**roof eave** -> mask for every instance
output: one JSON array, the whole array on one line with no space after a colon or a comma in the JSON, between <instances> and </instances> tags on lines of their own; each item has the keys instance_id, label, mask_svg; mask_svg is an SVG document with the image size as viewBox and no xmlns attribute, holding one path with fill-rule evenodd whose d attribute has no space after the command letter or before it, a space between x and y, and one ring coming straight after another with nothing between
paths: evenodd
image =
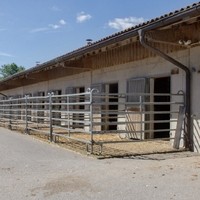
<instances>
[{"instance_id":1,"label":"roof eave","mask_svg":"<svg viewBox=\"0 0 200 200\"><path fill-rule=\"evenodd\" d=\"M60 62L61 62L79 57L85 54L102 48L116 43L120 42L129 38L138 36L138 31L141 29L147 31L152 30L163 27L163 26L167 26L171 24L176 23L179 21L183 21L184 19L188 20L191 16L192 17L200 15L200 4L194 4L197 6L192 6L192 7L185 10L178 12L172 14L174 15L169 15L166 17L162 17L157 20L148 22L141 25L136 26L133 28L127 31L122 31L122 32L106 38L99 41L83 47L74 51L71 52L64 55L51 60L37 66L31 68L19 73L13 75L1 81L0 80L0 84L1 84L8 81L12 79L21 77L39 70L42 70L48 67L48 66L52 66Z\"/></svg>"}]
</instances>

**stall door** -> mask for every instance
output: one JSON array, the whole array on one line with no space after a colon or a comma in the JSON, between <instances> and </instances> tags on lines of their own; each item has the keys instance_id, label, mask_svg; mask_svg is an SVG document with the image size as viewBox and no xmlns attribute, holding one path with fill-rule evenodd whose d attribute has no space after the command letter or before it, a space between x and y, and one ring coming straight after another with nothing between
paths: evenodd
<instances>
[{"instance_id":1,"label":"stall door","mask_svg":"<svg viewBox=\"0 0 200 200\"><path fill-rule=\"evenodd\" d=\"M102 130L111 131L112 133L112 130L117 130L117 126L118 116L117 111L118 113L118 83L108 83L104 85L105 90L105 94L103 99L102 112L102 120L103 124L102 126Z\"/></svg>"},{"instance_id":2,"label":"stall door","mask_svg":"<svg viewBox=\"0 0 200 200\"><path fill-rule=\"evenodd\" d=\"M169 134L170 124L169 119L170 121L170 104L167 102L170 102L170 95L166 95L164 96L154 96L154 102L158 105L154 105L154 109L155 113L157 111L162 112L163 110L163 114L154 114L154 128L155 132L154 134L154 138L169 138ZM155 78L154 81L154 93L157 94L170 94L170 77L163 77L161 78ZM159 123L155 121L164 121L161 123L159 122ZM158 104L161 103L160 105ZM167 104L162 104L165 103Z\"/></svg>"},{"instance_id":3,"label":"stall door","mask_svg":"<svg viewBox=\"0 0 200 200\"><path fill-rule=\"evenodd\" d=\"M104 97L105 89L105 84L100 83L98 84L93 84L91 87L91 89L95 89L97 90L95 94L93 96L93 122L100 123L102 122L102 116L103 118L104 114L102 114L103 105L100 105L105 103L105 95ZM102 130L102 126L100 125L94 125L93 128L94 131L100 131Z\"/></svg>"},{"instance_id":4,"label":"stall door","mask_svg":"<svg viewBox=\"0 0 200 200\"><path fill-rule=\"evenodd\" d=\"M76 122L73 122L73 127L76 128L82 128L80 129L84 128L84 124L80 122L80 123L75 121L84 121L84 114L80 113L83 112L85 109L85 105L75 105L74 104L73 109L76 113L73 114L73 120ZM74 100L75 102L80 103L85 101L85 96L83 95L79 95L74 98ZM83 87L75 87L74 90L75 93L78 94L83 93L85 92L85 88Z\"/></svg>"},{"instance_id":5,"label":"stall door","mask_svg":"<svg viewBox=\"0 0 200 200\"><path fill-rule=\"evenodd\" d=\"M148 96L143 95L141 94L149 93L149 79L147 78L132 78L127 81L127 102L134 103L136 104L134 106L134 104L126 106L126 112L127 110L126 119L127 124L126 125L126 130L129 132L128 137L134 139L143 139L147 137L148 133L144 134L144 130L148 128L148 124L140 123L145 121L144 120L148 118L148 115L146 115L142 112L149 109L148 107L141 104L141 102L148 101ZM140 94L142 95L137 95Z\"/></svg>"}]
</instances>

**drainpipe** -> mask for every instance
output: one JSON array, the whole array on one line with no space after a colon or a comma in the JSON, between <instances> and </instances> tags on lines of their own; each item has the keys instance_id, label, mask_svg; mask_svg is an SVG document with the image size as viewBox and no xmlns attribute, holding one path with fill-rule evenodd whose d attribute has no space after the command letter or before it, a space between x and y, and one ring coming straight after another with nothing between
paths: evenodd
<instances>
[{"instance_id":1,"label":"drainpipe","mask_svg":"<svg viewBox=\"0 0 200 200\"><path fill-rule=\"evenodd\" d=\"M146 43L145 38L145 31L140 29L138 32L141 45L148 49L152 52L168 61L184 71L186 75L186 97L185 101L186 107L187 127L187 135L185 139L185 145L187 149L188 147L190 151L194 151L193 142L193 135L191 129L191 87L191 76L190 71L187 66L184 65L173 58L165 54L165 53L154 47L153 47Z\"/></svg>"}]
</instances>

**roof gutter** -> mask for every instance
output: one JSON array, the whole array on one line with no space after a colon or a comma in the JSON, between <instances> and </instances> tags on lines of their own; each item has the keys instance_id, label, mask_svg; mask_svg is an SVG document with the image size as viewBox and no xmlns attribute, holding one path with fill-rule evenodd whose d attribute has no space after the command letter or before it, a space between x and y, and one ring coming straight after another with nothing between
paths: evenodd
<instances>
[{"instance_id":1,"label":"roof gutter","mask_svg":"<svg viewBox=\"0 0 200 200\"><path fill-rule=\"evenodd\" d=\"M64 60L69 60L76 57L83 55L88 52L97 50L101 48L127 39L131 37L135 37L138 36L138 32L140 29L147 30L145 31L151 30L172 24L180 21L184 19L187 19L194 16L199 15L200 15L200 6L199 4L195 5L195 3L193 6L182 11L182 10L169 15L165 17L165 16L160 17L160 19L156 19L135 27L131 30L118 33L112 36L86 46L71 52L64 55L51 60L44 63L35 67L33 67L25 71L16 74L2 81L0 81L0 83L2 83L11 79L19 77L25 74L35 72L33 71L41 70L49 66L55 65L56 63L61 62Z\"/></svg>"},{"instance_id":2,"label":"roof gutter","mask_svg":"<svg viewBox=\"0 0 200 200\"><path fill-rule=\"evenodd\" d=\"M191 7L186 10L181 11L173 13L172 16L170 13L169 15L165 17L165 16L160 17L160 19L156 19L142 24L142 25L135 26L132 30L121 32L118 33L112 36L86 46L77 50L76 50L55 59L58 61L62 59L70 59L77 56L80 56L88 52L97 50L106 46L112 45L114 43L120 42L124 40L131 38L129 37L134 37L138 36L138 32L140 29L151 30L165 26L175 23L183 21L184 19L187 20L195 16L200 15L200 4ZM51 62L53 61L48 61Z\"/></svg>"},{"instance_id":3,"label":"roof gutter","mask_svg":"<svg viewBox=\"0 0 200 200\"><path fill-rule=\"evenodd\" d=\"M185 101L187 122L187 129L186 133L185 144L186 148L190 148L188 149L192 151L194 150L193 143L193 135L191 129L191 75L190 71L187 66L184 65L173 58L169 56L163 52L156 48L151 46L146 42L145 37L146 30L142 30L142 29L138 31L138 32L141 45L148 49L152 52L168 61L184 71L186 75L186 96Z\"/></svg>"}]
</instances>

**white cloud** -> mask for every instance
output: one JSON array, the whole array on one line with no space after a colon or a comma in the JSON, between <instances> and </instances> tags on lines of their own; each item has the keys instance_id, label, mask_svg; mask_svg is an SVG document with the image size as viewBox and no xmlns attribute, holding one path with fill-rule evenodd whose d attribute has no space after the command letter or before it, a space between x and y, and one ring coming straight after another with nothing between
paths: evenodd
<instances>
[{"instance_id":1,"label":"white cloud","mask_svg":"<svg viewBox=\"0 0 200 200\"><path fill-rule=\"evenodd\" d=\"M64 19L60 19L62 20L58 20L60 21L56 24L49 24L49 28L50 27L53 29L58 29L62 27L60 26L64 26L66 23Z\"/></svg>"},{"instance_id":2,"label":"white cloud","mask_svg":"<svg viewBox=\"0 0 200 200\"><path fill-rule=\"evenodd\" d=\"M44 27L32 29L30 32L33 33L43 32L48 31L52 29L55 30L61 28L62 25L63 27L66 23L64 19L62 19L56 24L49 24L48 27Z\"/></svg>"},{"instance_id":3,"label":"white cloud","mask_svg":"<svg viewBox=\"0 0 200 200\"><path fill-rule=\"evenodd\" d=\"M65 20L61 19L59 22L61 25L65 25L66 24Z\"/></svg>"},{"instance_id":4,"label":"white cloud","mask_svg":"<svg viewBox=\"0 0 200 200\"><path fill-rule=\"evenodd\" d=\"M9 57L15 57L12 55L4 52L0 52L0 56Z\"/></svg>"},{"instance_id":5,"label":"white cloud","mask_svg":"<svg viewBox=\"0 0 200 200\"><path fill-rule=\"evenodd\" d=\"M77 14L77 18L76 19L78 23L81 23L86 21L92 18L93 17L89 14L84 13L86 12L82 12Z\"/></svg>"},{"instance_id":6,"label":"white cloud","mask_svg":"<svg viewBox=\"0 0 200 200\"><path fill-rule=\"evenodd\" d=\"M119 30L123 30L137 25L142 23L146 21L144 18L140 17L141 18L133 17L129 17L127 18L116 18L113 20L109 21L108 26L115 29Z\"/></svg>"},{"instance_id":7,"label":"white cloud","mask_svg":"<svg viewBox=\"0 0 200 200\"><path fill-rule=\"evenodd\" d=\"M32 33L43 32L49 30L49 28L45 27L41 27L43 28L36 28L31 30L30 32Z\"/></svg>"},{"instance_id":8,"label":"white cloud","mask_svg":"<svg viewBox=\"0 0 200 200\"><path fill-rule=\"evenodd\" d=\"M50 27L53 29L59 29L60 27L60 25L54 24L49 24L49 28Z\"/></svg>"}]
</instances>

